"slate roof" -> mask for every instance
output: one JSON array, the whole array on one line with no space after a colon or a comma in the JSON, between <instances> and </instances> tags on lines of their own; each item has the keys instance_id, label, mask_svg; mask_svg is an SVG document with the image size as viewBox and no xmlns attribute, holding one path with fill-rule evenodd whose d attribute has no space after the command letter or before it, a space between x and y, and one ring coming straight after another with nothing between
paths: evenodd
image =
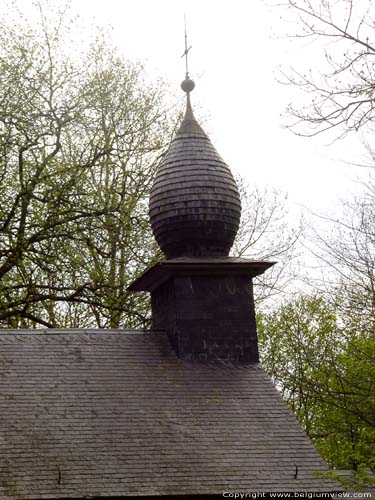
<instances>
[{"instance_id":1,"label":"slate roof","mask_svg":"<svg viewBox=\"0 0 375 500\"><path fill-rule=\"evenodd\" d=\"M50 331L0 332L0 499L69 498L182 494L220 494L224 491L326 491L338 489L334 483L316 477L313 473L326 467L260 365L236 366L222 363L206 364L182 361L176 357L164 333L103 330L48 330Z\"/></svg>"}]
</instances>

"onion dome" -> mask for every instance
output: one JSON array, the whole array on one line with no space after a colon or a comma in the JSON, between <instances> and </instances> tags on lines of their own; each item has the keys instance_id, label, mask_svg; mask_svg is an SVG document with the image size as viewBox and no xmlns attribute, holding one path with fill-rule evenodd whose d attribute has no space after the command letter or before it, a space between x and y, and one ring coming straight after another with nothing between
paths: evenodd
<instances>
[{"instance_id":1,"label":"onion dome","mask_svg":"<svg viewBox=\"0 0 375 500\"><path fill-rule=\"evenodd\" d=\"M157 172L151 192L149 208L151 224L155 238L168 259L184 256L206 257L211 256L227 256L234 241L239 226L241 211L240 197L236 183L228 167L218 154L207 136L194 117L190 101L190 93L194 87L194 82L187 77L180 85L187 95L187 103L185 116Z\"/></svg>"}]
</instances>

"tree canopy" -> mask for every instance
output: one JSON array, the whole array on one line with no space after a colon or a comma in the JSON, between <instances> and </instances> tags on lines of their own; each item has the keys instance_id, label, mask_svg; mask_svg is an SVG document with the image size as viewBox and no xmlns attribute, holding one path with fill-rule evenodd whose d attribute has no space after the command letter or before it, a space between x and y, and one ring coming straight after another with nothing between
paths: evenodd
<instances>
[{"instance_id":1,"label":"tree canopy","mask_svg":"<svg viewBox=\"0 0 375 500\"><path fill-rule=\"evenodd\" d=\"M375 462L375 334L374 312L375 296L374 280L375 274L374 249L375 234L373 225L375 185L372 172L356 195L336 205L334 214L317 217L313 224L314 230L303 242L320 273L315 273L313 282L309 276L307 289L284 302L278 310L259 316L259 329L264 365L317 448L333 469L340 471L355 471L355 476L347 476L343 481L346 486L364 490L369 484L374 484ZM371 167L374 160L372 138L374 117L374 92L375 84L372 61L374 54L374 1L356 2L352 0L288 0L281 5L287 12L290 30L288 34L306 47L313 41L321 55L320 64L310 68L311 61L306 57L303 67L283 71L284 83L303 89L302 103L296 98L287 110L291 121L288 126L297 134L310 136L330 131L341 139L350 132L360 130L367 139Z\"/></svg>"},{"instance_id":2,"label":"tree canopy","mask_svg":"<svg viewBox=\"0 0 375 500\"><path fill-rule=\"evenodd\" d=\"M363 488L374 482L369 471L375 469L375 396L375 343L373 339L373 330L368 333L353 327L352 318L340 317L334 304L321 295L301 295L286 303L279 309L270 314L260 314L258 320L260 347L263 365L271 376L291 408L323 457L334 470L355 470L358 488Z\"/></svg>"},{"instance_id":3,"label":"tree canopy","mask_svg":"<svg viewBox=\"0 0 375 500\"><path fill-rule=\"evenodd\" d=\"M64 12L52 22L42 12L40 23L36 29L4 23L0 28L0 276L0 325L20 327L38 324L48 326L75 326L79 324L118 327L121 321L130 326L148 321L137 298L129 298L126 288L132 278L155 259L158 252L151 236L147 217L146 200L159 157L169 140L174 124L168 117L161 87L143 82L142 67L124 60L98 33L86 52L80 56L66 55L64 49L67 26Z\"/></svg>"}]
</instances>

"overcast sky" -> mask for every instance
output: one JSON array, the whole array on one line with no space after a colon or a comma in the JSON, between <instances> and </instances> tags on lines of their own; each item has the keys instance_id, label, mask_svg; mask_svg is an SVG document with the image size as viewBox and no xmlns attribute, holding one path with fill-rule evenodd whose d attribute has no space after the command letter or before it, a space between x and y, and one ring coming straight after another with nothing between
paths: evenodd
<instances>
[{"instance_id":1,"label":"overcast sky","mask_svg":"<svg viewBox=\"0 0 375 500\"><path fill-rule=\"evenodd\" d=\"M356 136L328 147L329 137L308 139L295 136L283 128L285 107L295 97L296 89L282 86L276 81L278 68L297 67L308 58L312 67L321 65L321 49L310 47L299 48L295 41L282 40L276 36L294 30L282 18L283 13L261 0L235 0L229 1L207 0L72 0L72 8L90 23L113 26L113 39L127 58L144 62L150 78L162 76L178 88L184 76L184 61L181 57L184 49L184 13L186 13L189 42L192 47L189 57L190 74L197 84L192 96L193 106L208 118L206 128L214 145L225 161L234 169L238 169L250 182L261 186L266 184L288 192L291 203L296 207L304 205L314 210L327 210L350 191L359 170L345 166L341 160L356 160L363 152ZM30 0L20 0L21 4L30 6ZM181 90L180 100L184 98Z\"/></svg>"}]
</instances>

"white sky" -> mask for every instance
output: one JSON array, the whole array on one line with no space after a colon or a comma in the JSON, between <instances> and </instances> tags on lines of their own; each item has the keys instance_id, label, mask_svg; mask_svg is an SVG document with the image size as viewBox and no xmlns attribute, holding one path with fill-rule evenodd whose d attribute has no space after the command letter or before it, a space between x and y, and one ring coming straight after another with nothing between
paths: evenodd
<instances>
[{"instance_id":1,"label":"white sky","mask_svg":"<svg viewBox=\"0 0 375 500\"><path fill-rule=\"evenodd\" d=\"M281 40L270 35L293 31L293 27L287 28L278 9L271 9L263 0L184 0L72 0L72 8L90 23L112 26L114 40L126 57L145 62L150 77L163 77L178 88L184 76L184 61L181 57L184 49L184 12L187 17L189 43L192 47L189 57L190 73L196 84L192 97L193 107L201 109L209 119L206 129L219 153L232 169L238 169L252 183L276 187L288 192L290 201L296 210L301 204L311 209L324 211L331 208L339 197L345 197L360 171L346 166L339 160L358 159L364 152L355 136L327 148L328 137L321 136L317 139L301 138L282 128L283 120L280 116L294 96L296 89L282 86L275 79L278 67L297 66L308 57L312 67L320 65L322 53L310 47L298 49L296 42ZM21 0L20 4L30 7L30 0ZM185 96L181 90L181 100Z\"/></svg>"}]
</instances>

